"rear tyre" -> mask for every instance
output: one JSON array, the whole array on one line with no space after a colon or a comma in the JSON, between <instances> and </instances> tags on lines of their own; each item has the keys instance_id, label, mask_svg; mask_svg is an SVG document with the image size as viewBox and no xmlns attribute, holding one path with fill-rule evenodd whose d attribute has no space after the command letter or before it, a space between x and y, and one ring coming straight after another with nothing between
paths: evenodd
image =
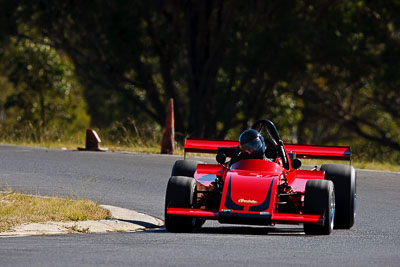
<instances>
[{"instance_id":1,"label":"rear tyre","mask_svg":"<svg viewBox=\"0 0 400 267\"><path fill-rule=\"evenodd\" d=\"M196 200L196 196L195 192L196 188L196 183L195 179L189 177L177 176L172 176L169 180L167 187L165 203L165 226L167 231L172 232L192 232L194 227L199 227L199 223L197 219L188 217L183 217L167 216L167 207L188 208L192 208L195 204Z\"/></svg>"},{"instance_id":2,"label":"rear tyre","mask_svg":"<svg viewBox=\"0 0 400 267\"><path fill-rule=\"evenodd\" d=\"M305 192L304 205L304 214L323 214L323 225L309 224L304 224L304 230L307 235L328 235L331 233L334 226L335 208L335 204L334 185L332 181L322 180L308 180L306 184Z\"/></svg>"},{"instance_id":3,"label":"rear tyre","mask_svg":"<svg viewBox=\"0 0 400 267\"><path fill-rule=\"evenodd\" d=\"M187 160L177 160L173 166L171 176L180 176L193 177L199 163L203 163L201 161Z\"/></svg>"},{"instance_id":4,"label":"rear tyre","mask_svg":"<svg viewBox=\"0 0 400 267\"><path fill-rule=\"evenodd\" d=\"M320 170L325 172L325 179L330 180L334 183L335 189L336 208L335 221L335 228L346 229L350 229L354 225L356 206L356 173L355 168L349 165L339 164L325 164L321 166Z\"/></svg>"}]
</instances>

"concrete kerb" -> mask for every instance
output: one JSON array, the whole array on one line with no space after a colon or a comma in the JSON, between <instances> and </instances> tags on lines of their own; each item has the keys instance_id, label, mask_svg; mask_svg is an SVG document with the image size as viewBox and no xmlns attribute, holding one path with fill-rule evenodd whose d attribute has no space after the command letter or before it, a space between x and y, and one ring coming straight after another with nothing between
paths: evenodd
<instances>
[{"instance_id":1,"label":"concrete kerb","mask_svg":"<svg viewBox=\"0 0 400 267\"><path fill-rule=\"evenodd\" d=\"M0 233L0 237L20 236L41 235L67 234L70 233L97 233L120 232L132 232L141 231L153 228L158 228L164 225L163 221L157 218L131 210L107 205L100 205L104 208L109 209L112 215L112 219L108 220L91 221L61 222L31 223L27 223L17 226L6 232Z\"/></svg>"}]
</instances>

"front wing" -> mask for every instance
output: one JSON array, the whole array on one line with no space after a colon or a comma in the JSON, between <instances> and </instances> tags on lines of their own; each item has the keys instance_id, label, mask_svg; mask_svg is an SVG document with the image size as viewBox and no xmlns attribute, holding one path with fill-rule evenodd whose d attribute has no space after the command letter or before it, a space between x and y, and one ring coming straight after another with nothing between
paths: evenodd
<instances>
[{"instance_id":1,"label":"front wing","mask_svg":"<svg viewBox=\"0 0 400 267\"><path fill-rule=\"evenodd\" d=\"M323 216L321 215L300 214L284 213L276 213L270 214L262 212L256 213L244 213L227 211L223 212L204 210L200 209L182 208L174 208L172 207L167 209L167 216L181 216L188 217L205 219L210 220L217 220L222 223L252 224L261 225L288 224L301 224L305 223L310 224L316 224L323 225Z\"/></svg>"}]
</instances>

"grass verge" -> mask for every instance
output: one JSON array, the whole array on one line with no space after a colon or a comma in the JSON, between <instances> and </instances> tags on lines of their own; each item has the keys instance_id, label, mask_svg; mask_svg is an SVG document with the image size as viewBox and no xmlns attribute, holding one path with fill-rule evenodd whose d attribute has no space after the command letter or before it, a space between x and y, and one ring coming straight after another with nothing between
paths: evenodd
<instances>
[{"instance_id":1,"label":"grass verge","mask_svg":"<svg viewBox=\"0 0 400 267\"><path fill-rule=\"evenodd\" d=\"M111 213L94 202L90 200L80 199L72 199L57 197L46 197L26 195L8 189L5 191L0 193L0 232L6 231L17 225L28 223L55 221L71 221L94 220L106 219L111 217Z\"/></svg>"},{"instance_id":2,"label":"grass verge","mask_svg":"<svg viewBox=\"0 0 400 267\"><path fill-rule=\"evenodd\" d=\"M41 142L23 141L17 141L9 142L4 140L0 140L0 145L12 145L23 146L42 147L47 148L62 149L75 150L79 147L85 148L85 142L80 142L82 143L71 141L72 142L66 141L55 142L45 141ZM106 148L110 151L120 151L144 153L151 154L160 153L161 149L160 144L152 143L154 144L138 144L124 145L111 143L107 142L105 143L101 142L100 145L101 148ZM183 154L183 149L178 147L176 150L178 154ZM84 141L84 137L81 139Z\"/></svg>"},{"instance_id":3,"label":"grass verge","mask_svg":"<svg viewBox=\"0 0 400 267\"><path fill-rule=\"evenodd\" d=\"M400 166L395 164L390 163L374 162L356 161L352 161L351 164L357 169L365 169L383 171L400 172ZM302 165L307 166L320 166L323 164L334 163L349 164L349 162L347 161L343 161L323 160L319 160L301 159L302 163Z\"/></svg>"}]
</instances>

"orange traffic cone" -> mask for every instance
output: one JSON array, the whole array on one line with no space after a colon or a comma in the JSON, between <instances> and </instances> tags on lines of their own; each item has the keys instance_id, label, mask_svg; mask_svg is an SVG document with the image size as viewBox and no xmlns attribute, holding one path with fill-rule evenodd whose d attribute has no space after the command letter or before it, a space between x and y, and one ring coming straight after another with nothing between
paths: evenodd
<instances>
[{"instance_id":1,"label":"orange traffic cone","mask_svg":"<svg viewBox=\"0 0 400 267\"><path fill-rule=\"evenodd\" d=\"M106 151L109 149L105 148L100 148L99 144L101 141L98 135L95 130L91 129L87 129L86 132L86 143L85 148L78 147L78 150L95 151Z\"/></svg>"},{"instance_id":2,"label":"orange traffic cone","mask_svg":"<svg viewBox=\"0 0 400 267\"><path fill-rule=\"evenodd\" d=\"M173 154L174 152L174 141L175 143L174 136L174 103L172 97L169 101L167 115L165 125L165 127L162 140L161 154Z\"/></svg>"}]
</instances>

